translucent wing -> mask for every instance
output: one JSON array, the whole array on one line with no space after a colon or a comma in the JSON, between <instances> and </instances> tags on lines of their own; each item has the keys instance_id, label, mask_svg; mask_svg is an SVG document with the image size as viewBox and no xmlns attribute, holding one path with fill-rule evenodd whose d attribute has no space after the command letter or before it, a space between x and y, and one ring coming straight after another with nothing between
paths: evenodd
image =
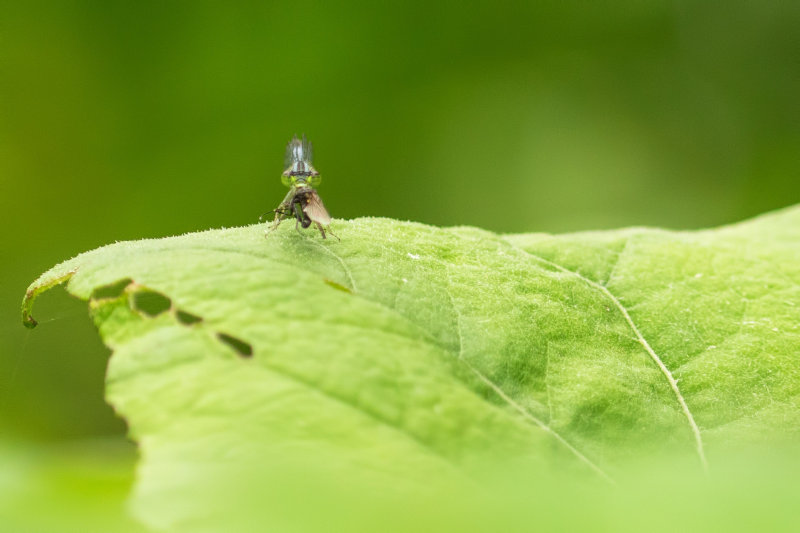
<instances>
[{"instance_id":1,"label":"translucent wing","mask_svg":"<svg viewBox=\"0 0 800 533\"><path fill-rule=\"evenodd\" d=\"M303 165L311 165L313 155L312 153L313 149L312 145L307 139L304 134L300 140L296 135L287 144L284 167L292 167L299 163Z\"/></svg>"},{"instance_id":2,"label":"translucent wing","mask_svg":"<svg viewBox=\"0 0 800 533\"><path fill-rule=\"evenodd\" d=\"M324 206L321 199L316 191L312 190L308 195L306 204L303 208L303 210L310 220L316 223L326 226L330 224L331 218Z\"/></svg>"}]
</instances>

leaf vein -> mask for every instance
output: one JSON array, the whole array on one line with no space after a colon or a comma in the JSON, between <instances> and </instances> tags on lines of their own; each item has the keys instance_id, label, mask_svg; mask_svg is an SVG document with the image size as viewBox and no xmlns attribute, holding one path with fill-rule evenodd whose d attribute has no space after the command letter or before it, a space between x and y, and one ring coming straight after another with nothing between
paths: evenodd
<instances>
[{"instance_id":1,"label":"leaf vein","mask_svg":"<svg viewBox=\"0 0 800 533\"><path fill-rule=\"evenodd\" d=\"M574 455L591 469L607 481L614 483L614 480L603 470L571 444L562 436L552 428L510 397L494 382L463 358L463 340L461 324L461 314L456 306L449 287L446 291L455 315L459 342L459 348L457 359L463 364L484 383L488 386L503 400L527 420L555 438L558 442L564 446Z\"/></svg>"},{"instance_id":2,"label":"leaf vein","mask_svg":"<svg viewBox=\"0 0 800 533\"><path fill-rule=\"evenodd\" d=\"M351 271L340 255L333 251L328 247L323 245L315 240L311 240L315 245L325 250L329 254L333 256L341 265L344 271L350 282L353 293L357 293L357 289L355 281Z\"/></svg>"},{"instance_id":3,"label":"leaf vein","mask_svg":"<svg viewBox=\"0 0 800 533\"><path fill-rule=\"evenodd\" d=\"M520 248L510 242L506 241L513 248L524 253L538 261L562 272L574 276L603 293L617 308L634 333L637 340L657 366L668 382L688 422L695 441L696 450L703 468L707 471L708 467L705 455L703 442L700 430L678 386L678 382L661 359L655 352L637 327L628 311L621 302L607 287L584 276L578 272L569 269L526 250Z\"/></svg>"}]
</instances>

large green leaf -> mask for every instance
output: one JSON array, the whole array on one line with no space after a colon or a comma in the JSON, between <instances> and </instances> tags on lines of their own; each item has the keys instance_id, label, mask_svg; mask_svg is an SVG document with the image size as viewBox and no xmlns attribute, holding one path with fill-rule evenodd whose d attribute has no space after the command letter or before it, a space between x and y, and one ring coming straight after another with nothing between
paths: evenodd
<instances>
[{"instance_id":1,"label":"large green leaf","mask_svg":"<svg viewBox=\"0 0 800 533\"><path fill-rule=\"evenodd\" d=\"M692 461L695 471L714 470L716 457L744 445L794 441L800 427L800 208L795 207L734 226L692 233L638 228L564 235L497 235L472 228L442 228L375 218L334 222L340 241L300 235L289 224L265 239L262 226L215 230L163 239L119 243L88 252L53 268L30 287L22 313L31 325L30 304L39 292L67 280L70 293L87 300L101 335L113 352L107 376L107 399L127 421L143 455L134 506L151 525L198 527L198 517L222 507L285 499L307 489L297 472L313 477L316 486L336 487L341 479L399 494L453 487L477 487L495 478L536 479L550 473L583 472L601 483L623 479L629 466L646 458L674 456Z\"/></svg>"}]
</instances>

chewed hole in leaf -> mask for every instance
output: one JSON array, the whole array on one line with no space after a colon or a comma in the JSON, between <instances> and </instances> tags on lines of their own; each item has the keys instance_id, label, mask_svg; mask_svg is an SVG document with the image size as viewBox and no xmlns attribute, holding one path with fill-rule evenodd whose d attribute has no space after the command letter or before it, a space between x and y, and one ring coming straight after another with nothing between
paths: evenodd
<instances>
[{"instance_id":1,"label":"chewed hole in leaf","mask_svg":"<svg viewBox=\"0 0 800 533\"><path fill-rule=\"evenodd\" d=\"M218 331L217 336L220 341L226 344L236 351L241 357L251 357L253 353L252 345L242 340L227 334Z\"/></svg>"},{"instance_id":2,"label":"chewed hole in leaf","mask_svg":"<svg viewBox=\"0 0 800 533\"><path fill-rule=\"evenodd\" d=\"M116 282L98 287L94 289L91 295L91 299L116 299L122 295L127 287L133 283L133 280L129 278L124 278Z\"/></svg>"},{"instance_id":3,"label":"chewed hole in leaf","mask_svg":"<svg viewBox=\"0 0 800 533\"><path fill-rule=\"evenodd\" d=\"M132 305L134 309L150 317L154 317L170 309L172 305L171 300L162 294L155 291L145 289L139 290L133 293L131 300Z\"/></svg>"},{"instance_id":4,"label":"chewed hole in leaf","mask_svg":"<svg viewBox=\"0 0 800 533\"><path fill-rule=\"evenodd\" d=\"M200 317L185 311L178 309L175 313L175 317L181 324L186 325L190 325L201 322L204 320Z\"/></svg>"}]
</instances>

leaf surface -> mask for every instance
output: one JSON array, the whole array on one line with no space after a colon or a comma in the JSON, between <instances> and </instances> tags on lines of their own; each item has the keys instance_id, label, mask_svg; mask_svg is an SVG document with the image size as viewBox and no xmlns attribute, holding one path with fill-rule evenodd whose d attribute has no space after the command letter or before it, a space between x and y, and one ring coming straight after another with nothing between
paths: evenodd
<instances>
[{"instance_id":1,"label":"leaf surface","mask_svg":"<svg viewBox=\"0 0 800 533\"><path fill-rule=\"evenodd\" d=\"M107 399L126 420L143 453L134 506L154 526L191 525L199 509L209 510L208 491L223 478L258 491L280 479L297 479L297 471L324 472L324 479L357 479L366 486L419 491L444 486L478 486L498 473L513 472L522 478L549 472L581 471L600 480L618 480L632 461L664 454L690 458L698 471L714 467L715 456L734 446L796 439L800 422L800 208L795 207L732 226L691 233L640 228L561 235L498 235L472 228L440 228L376 218L333 222L342 242L302 236L287 226L265 239L261 226L215 230L162 239L119 243L88 252L53 268L31 286L22 311L29 322L31 301L43 290L64 281L72 294L88 301L101 336L113 351L107 375Z\"/></svg>"}]
</instances>

